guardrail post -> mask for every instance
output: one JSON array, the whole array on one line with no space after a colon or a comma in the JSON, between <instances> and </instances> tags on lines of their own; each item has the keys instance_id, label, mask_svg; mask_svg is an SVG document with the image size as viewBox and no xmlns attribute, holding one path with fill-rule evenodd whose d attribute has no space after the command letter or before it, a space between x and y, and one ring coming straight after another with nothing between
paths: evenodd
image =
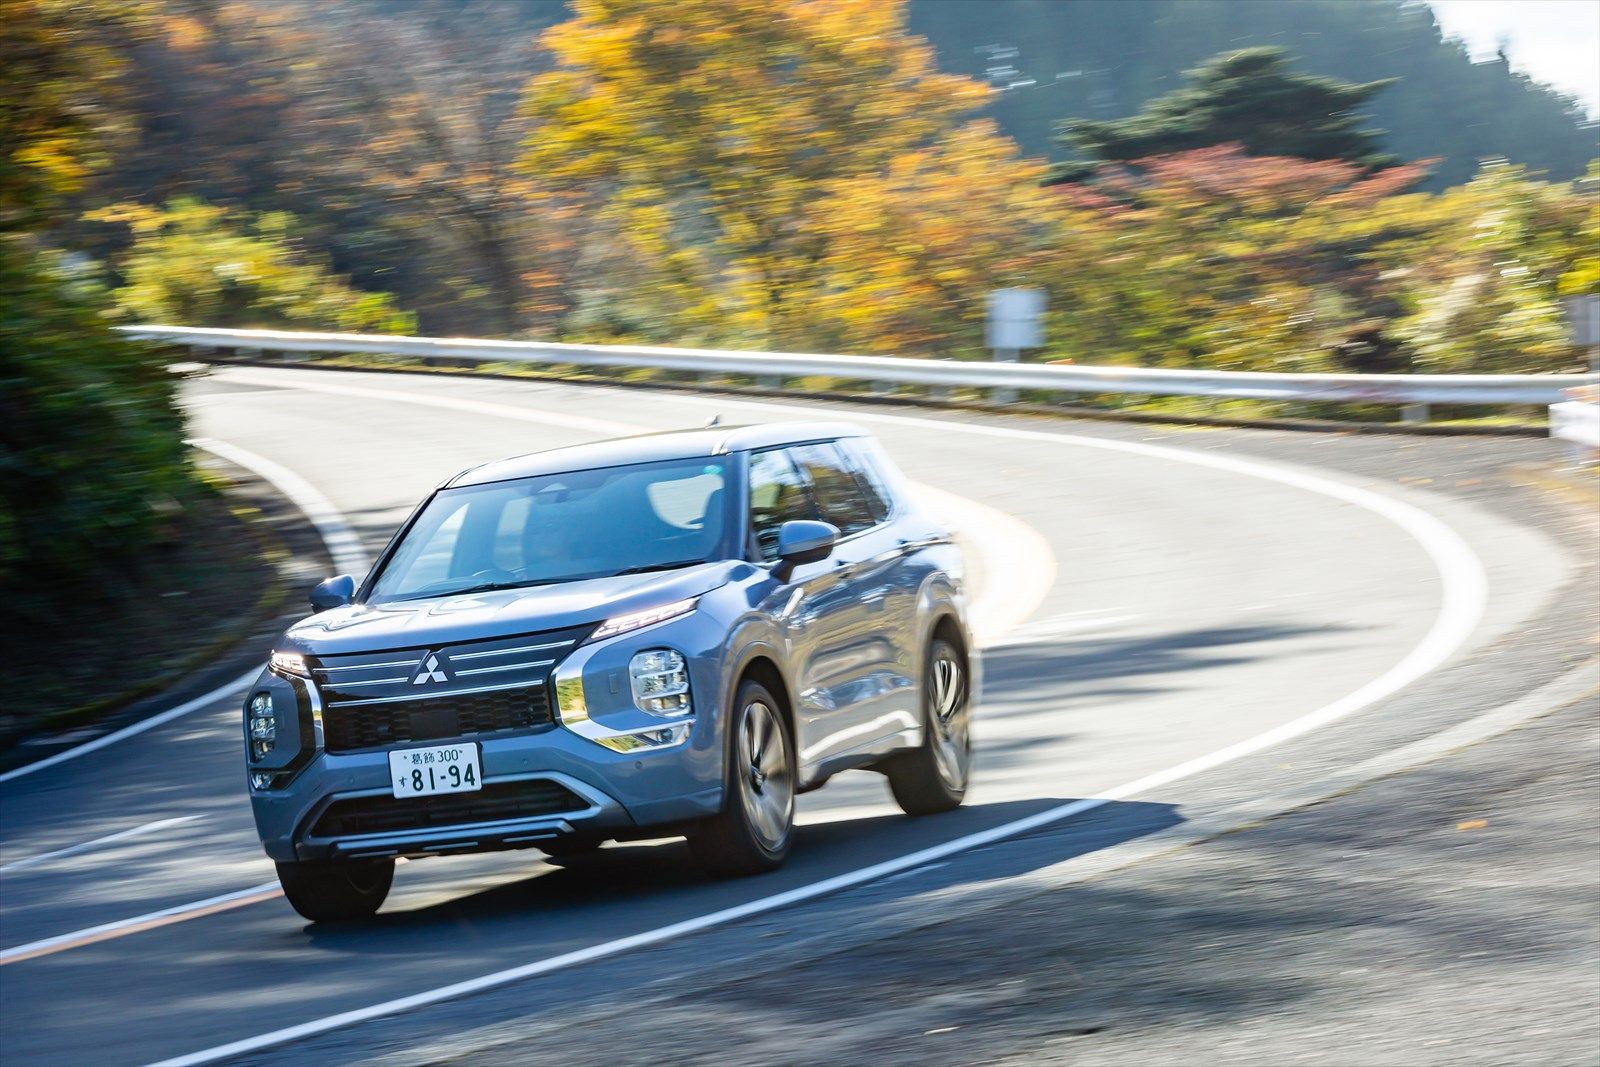
<instances>
[{"instance_id":1,"label":"guardrail post","mask_svg":"<svg viewBox=\"0 0 1600 1067\"><path fill-rule=\"evenodd\" d=\"M993 403L1002 404L1011 404L1017 401L1017 390L1009 388L995 388L990 390L990 399ZM1017 363L1019 358L1019 350L1014 348L995 348L993 352L994 362Z\"/></svg>"},{"instance_id":2,"label":"guardrail post","mask_svg":"<svg viewBox=\"0 0 1600 1067\"><path fill-rule=\"evenodd\" d=\"M1425 403L1404 404L1401 410L1402 422L1409 425L1424 424L1429 420L1430 406Z\"/></svg>"}]
</instances>

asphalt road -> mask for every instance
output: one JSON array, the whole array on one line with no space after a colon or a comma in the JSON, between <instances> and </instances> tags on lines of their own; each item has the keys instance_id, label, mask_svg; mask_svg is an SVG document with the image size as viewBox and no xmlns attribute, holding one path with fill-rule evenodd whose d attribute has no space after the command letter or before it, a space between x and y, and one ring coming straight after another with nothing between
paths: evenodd
<instances>
[{"instance_id":1,"label":"asphalt road","mask_svg":"<svg viewBox=\"0 0 1600 1067\"><path fill-rule=\"evenodd\" d=\"M875 432L913 480L934 487L976 554L989 640L976 784L963 811L923 821L899 817L878 777L853 773L800 800L801 837L786 869L760 879L708 884L671 842L608 848L599 861L561 867L529 852L405 864L380 918L357 928L308 928L272 890L245 802L233 696L80 758L0 784L0 1048L12 1063L143 1063L205 1050L654 930L841 876L1102 794L1117 798L1073 819L1075 848L1089 851L1173 827L1217 792L1269 791L1279 783L1258 771L1230 777L1224 760L1343 716L1374 713L1419 672L1489 656L1542 614L1583 560L1535 525L1457 493L1395 483L1397 455L1357 440L1295 446L1287 463L1250 432L1162 432L1126 427L865 411L852 414ZM814 414L824 408L636 390L294 370L227 369L189 388L192 431L294 471L332 503L374 552L422 494L458 469L490 458L626 432ZM167 909L178 913L98 935L84 931ZM619 955L607 966L624 981L652 978ZM1368 732L1375 743L1402 726L1388 719ZM1481 694L1459 692L1463 710Z\"/></svg>"}]
</instances>

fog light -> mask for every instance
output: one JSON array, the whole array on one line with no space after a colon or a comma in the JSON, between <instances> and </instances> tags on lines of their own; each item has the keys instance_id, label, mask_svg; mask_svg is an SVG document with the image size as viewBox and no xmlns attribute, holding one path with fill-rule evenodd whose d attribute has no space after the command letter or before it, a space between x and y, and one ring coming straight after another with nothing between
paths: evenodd
<instances>
[{"instance_id":1,"label":"fog light","mask_svg":"<svg viewBox=\"0 0 1600 1067\"><path fill-rule=\"evenodd\" d=\"M255 773L251 774L251 784L255 789L262 790L268 789L272 785L273 775L266 773Z\"/></svg>"},{"instance_id":2,"label":"fog light","mask_svg":"<svg viewBox=\"0 0 1600 1067\"><path fill-rule=\"evenodd\" d=\"M649 713L666 717L680 717L691 711L686 663L681 653L664 648L637 653L631 661L629 670L632 692L636 706Z\"/></svg>"}]
</instances>

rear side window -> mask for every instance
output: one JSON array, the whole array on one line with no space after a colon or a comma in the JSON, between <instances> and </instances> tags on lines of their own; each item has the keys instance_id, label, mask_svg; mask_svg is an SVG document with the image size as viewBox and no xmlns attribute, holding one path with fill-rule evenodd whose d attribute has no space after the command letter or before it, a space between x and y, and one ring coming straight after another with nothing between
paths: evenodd
<instances>
[{"instance_id":1,"label":"rear side window","mask_svg":"<svg viewBox=\"0 0 1600 1067\"><path fill-rule=\"evenodd\" d=\"M819 517L813 506L804 477L782 448L753 453L750 458L749 479L751 523L762 558L769 561L777 559L778 531L784 522L795 520L811 520Z\"/></svg>"},{"instance_id":2,"label":"rear side window","mask_svg":"<svg viewBox=\"0 0 1600 1067\"><path fill-rule=\"evenodd\" d=\"M880 519L844 453L833 442L792 446L788 450L809 481L822 518L836 526L844 537L877 525Z\"/></svg>"},{"instance_id":3,"label":"rear side window","mask_svg":"<svg viewBox=\"0 0 1600 1067\"><path fill-rule=\"evenodd\" d=\"M883 472L878 466L872 447L864 439L842 439L838 444L852 470L856 475L876 520L880 522L885 521L893 511L893 496Z\"/></svg>"}]
</instances>

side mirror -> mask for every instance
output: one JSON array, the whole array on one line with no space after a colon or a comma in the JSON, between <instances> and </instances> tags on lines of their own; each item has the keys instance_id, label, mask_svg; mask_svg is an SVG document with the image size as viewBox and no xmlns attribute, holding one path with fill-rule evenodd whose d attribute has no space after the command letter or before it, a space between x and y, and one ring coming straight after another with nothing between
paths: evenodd
<instances>
[{"instance_id":1,"label":"side mirror","mask_svg":"<svg viewBox=\"0 0 1600 1067\"><path fill-rule=\"evenodd\" d=\"M779 528L777 548L778 563L773 572L779 580L787 581L795 567L824 560L833 553L840 531L830 523L808 520L789 520Z\"/></svg>"},{"instance_id":2,"label":"side mirror","mask_svg":"<svg viewBox=\"0 0 1600 1067\"><path fill-rule=\"evenodd\" d=\"M326 579L317 584L308 597L314 613L348 605L352 603L356 588L355 579L350 575L342 575Z\"/></svg>"}]
</instances>

